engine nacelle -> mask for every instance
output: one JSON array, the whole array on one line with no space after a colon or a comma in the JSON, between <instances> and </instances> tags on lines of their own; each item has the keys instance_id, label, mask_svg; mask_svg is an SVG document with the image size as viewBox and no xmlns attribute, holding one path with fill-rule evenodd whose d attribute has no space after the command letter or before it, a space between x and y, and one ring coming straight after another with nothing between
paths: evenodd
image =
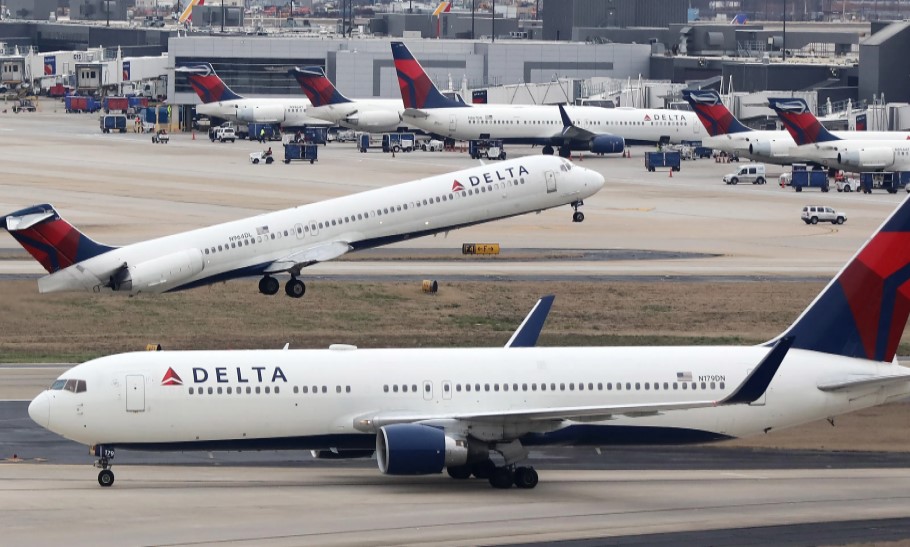
<instances>
[{"instance_id":1,"label":"engine nacelle","mask_svg":"<svg viewBox=\"0 0 910 547\"><path fill-rule=\"evenodd\" d=\"M419 475L440 473L445 467L463 465L468 462L468 442L464 439L455 439L446 435L442 429L430 426L417 424L393 424L382 427L377 434L376 445L377 462L381 473L392 475Z\"/></svg>"},{"instance_id":2,"label":"engine nacelle","mask_svg":"<svg viewBox=\"0 0 910 547\"><path fill-rule=\"evenodd\" d=\"M865 148L857 150L848 150L837 155L837 160L840 164L865 170L878 169L889 167L894 163L894 152L893 148L879 147L873 148Z\"/></svg>"},{"instance_id":3,"label":"engine nacelle","mask_svg":"<svg viewBox=\"0 0 910 547\"><path fill-rule=\"evenodd\" d=\"M352 128L368 132L391 131L397 128L401 121L401 118L396 111L388 110L384 111L376 110L375 111L359 112L353 114L343 120L344 124Z\"/></svg>"},{"instance_id":4,"label":"engine nacelle","mask_svg":"<svg viewBox=\"0 0 910 547\"><path fill-rule=\"evenodd\" d=\"M332 449L330 450L312 450L311 453L316 459L337 460L367 458L371 458L374 452L373 450L357 450L353 449L349 450L342 450Z\"/></svg>"},{"instance_id":5,"label":"engine nacelle","mask_svg":"<svg viewBox=\"0 0 910 547\"><path fill-rule=\"evenodd\" d=\"M622 137L611 135L599 135L590 140L590 152L598 154L602 154L623 153L625 144Z\"/></svg>"},{"instance_id":6,"label":"engine nacelle","mask_svg":"<svg viewBox=\"0 0 910 547\"><path fill-rule=\"evenodd\" d=\"M284 123L286 116L285 107L278 105L242 105L237 107L236 114L239 121L250 123Z\"/></svg>"},{"instance_id":7,"label":"engine nacelle","mask_svg":"<svg viewBox=\"0 0 910 547\"><path fill-rule=\"evenodd\" d=\"M790 144L784 141L774 139L769 140L757 140L749 144L748 150L750 155L765 157L783 156L789 153Z\"/></svg>"},{"instance_id":8,"label":"engine nacelle","mask_svg":"<svg viewBox=\"0 0 910 547\"><path fill-rule=\"evenodd\" d=\"M118 270L111 276L110 283L111 288L116 291L127 291L132 293L145 292L160 292L191 278L204 270L203 255L199 249L189 249L132 265L126 265Z\"/></svg>"}]
</instances>

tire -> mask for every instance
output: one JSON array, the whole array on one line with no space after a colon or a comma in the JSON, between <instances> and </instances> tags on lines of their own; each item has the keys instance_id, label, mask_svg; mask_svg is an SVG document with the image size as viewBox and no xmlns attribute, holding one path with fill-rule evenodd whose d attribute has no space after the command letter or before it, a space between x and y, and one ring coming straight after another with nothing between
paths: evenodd
<instances>
[{"instance_id":1,"label":"tire","mask_svg":"<svg viewBox=\"0 0 910 547\"><path fill-rule=\"evenodd\" d=\"M838 217L835 222L836 224L841 225L845 222L844 218L842 217Z\"/></svg>"},{"instance_id":2,"label":"tire","mask_svg":"<svg viewBox=\"0 0 910 547\"><path fill-rule=\"evenodd\" d=\"M508 155L504 152L502 152L499 157L500 160L505 160L507 156Z\"/></svg>"},{"instance_id":3,"label":"tire","mask_svg":"<svg viewBox=\"0 0 910 547\"><path fill-rule=\"evenodd\" d=\"M393 153L397 153L401 151L401 147L397 145L396 145L392 147L392 151Z\"/></svg>"},{"instance_id":4,"label":"tire","mask_svg":"<svg viewBox=\"0 0 910 547\"><path fill-rule=\"evenodd\" d=\"M449 476L454 479L459 480L464 480L470 478L471 474L471 465L463 465L461 466L457 466L447 467L446 470Z\"/></svg>"},{"instance_id":5,"label":"tire","mask_svg":"<svg viewBox=\"0 0 910 547\"><path fill-rule=\"evenodd\" d=\"M259 282L259 289L260 293L271 296L277 294L280 288L280 283L273 277L267 276L262 278Z\"/></svg>"},{"instance_id":6,"label":"tire","mask_svg":"<svg viewBox=\"0 0 910 547\"><path fill-rule=\"evenodd\" d=\"M252 162L253 164L257 164L261 161L257 158L254 158Z\"/></svg>"},{"instance_id":7,"label":"tire","mask_svg":"<svg viewBox=\"0 0 910 547\"><path fill-rule=\"evenodd\" d=\"M489 478L489 482L492 487L499 489L508 489L512 487L514 482L514 475L512 471L506 467L497 467Z\"/></svg>"},{"instance_id":8,"label":"tire","mask_svg":"<svg viewBox=\"0 0 910 547\"><path fill-rule=\"evenodd\" d=\"M108 469L104 469L98 473L98 481L101 487L109 487L113 485L114 481L114 475L112 471Z\"/></svg>"},{"instance_id":9,"label":"tire","mask_svg":"<svg viewBox=\"0 0 910 547\"><path fill-rule=\"evenodd\" d=\"M265 161L267 165L268 164L272 164L274 162L274 158L270 156L268 157L267 157Z\"/></svg>"},{"instance_id":10,"label":"tire","mask_svg":"<svg viewBox=\"0 0 910 547\"><path fill-rule=\"evenodd\" d=\"M521 489L532 489L539 483L539 475L533 467L519 467L515 469L514 478L514 482L515 486Z\"/></svg>"},{"instance_id":11,"label":"tire","mask_svg":"<svg viewBox=\"0 0 910 547\"><path fill-rule=\"evenodd\" d=\"M283 160L285 164L289 164L291 160L286 158L286 159Z\"/></svg>"},{"instance_id":12,"label":"tire","mask_svg":"<svg viewBox=\"0 0 910 547\"><path fill-rule=\"evenodd\" d=\"M492 475L496 468L495 464L491 460L487 459L470 465L472 475L478 479L489 479Z\"/></svg>"},{"instance_id":13,"label":"tire","mask_svg":"<svg viewBox=\"0 0 910 547\"><path fill-rule=\"evenodd\" d=\"M311 159L309 160L311 165L314 164L315 160L313 159Z\"/></svg>"},{"instance_id":14,"label":"tire","mask_svg":"<svg viewBox=\"0 0 910 547\"><path fill-rule=\"evenodd\" d=\"M738 183L738 178L734 177L733 177L730 182L730 184L735 185L739 184Z\"/></svg>"},{"instance_id":15,"label":"tire","mask_svg":"<svg viewBox=\"0 0 910 547\"><path fill-rule=\"evenodd\" d=\"M814 225L818 223L818 218L813 216L810 220L810 223Z\"/></svg>"},{"instance_id":16,"label":"tire","mask_svg":"<svg viewBox=\"0 0 910 547\"><path fill-rule=\"evenodd\" d=\"M755 184L762 185L763 185L767 182L766 181L763 177L758 177L755 182Z\"/></svg>"},{"instance_id":17,"label":"tire","mask_svg":"<svg viewBox=\"0 0 910 547\"><path fill-rule=\"evenodd\" d=\"M797 192L802 192L802 187L796 187L795 190Z\"/></svg>"}]
</instances>

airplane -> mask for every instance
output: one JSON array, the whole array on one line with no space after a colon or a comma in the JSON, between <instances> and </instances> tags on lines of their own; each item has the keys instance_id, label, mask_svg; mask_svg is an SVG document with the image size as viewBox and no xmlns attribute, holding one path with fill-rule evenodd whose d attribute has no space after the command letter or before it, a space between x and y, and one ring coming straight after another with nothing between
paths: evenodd
<instances>
[{"instance_id":1,"label":"airplane","mask_svg":"<svg viewBox=\"0 0 910 547\"><path fill-rule=\"evenodd\" d=\"M280 284L275 274L290 273L284 292L297 299L305 294L306 286L298 277L304 267L337 258L347 253L565 205L574 207L573 222L583 222L584 216L578 207L605 184L602 174L575 165L562 158L526 157L486 166L480 166L171 235L119 247L97 243L64 220L50 204L35 205L2 217L2 225L49 273L38 280L39 293L68 291L115 292L128 294L157 293L186 289L240 277L261 276L258 289L265 295L277 294Z\"/></svg>"},{"instance_id":2,"label":"airplane","mask_svg":"<svg viewBox=\"0 0 910 547\"><path fill-rule=\"evenodd\" d=\"M192 21L192 14L193 8L197 5L201 6L204 5L205 0L190 0L186 7L179 17L178 21L181 25L188 21Z\"/></svg>"},{"instance_id":3,"label":"airplane","mask_svg":"<svg viewBox=\"0 0 910 547\"><path fill-rule=\"evenodd\" d=\"M756 161L784 165L814 161L811 157L807 157L804 152L795 150L797 145L790 133L784 130L755 130L744 125L727 109L718 93L712 89L700 90L688 89L682 91L683 97L690 105L707 131L708 136L702 139L703 146ZM852 138L866 140L886 140L905 138L892 132L878 132L836 131L831 134L841 138Z\"/></svg>"},{"instance_id":4,"label":"airplane","mask_svg":"<svg viewBox=\"0 0 910 547\"><path fill-rule=\"evenodd\" d=\"M505 143L543 145L543 154L553 154L556 146L561 157L569 157L573 150L590 151L597 154L622 153L626 144L667 142L700 141L703 135L702 127L693 113L679 110L620 108L607 109L590 106L577 106L460 104L442 95L403 42L392 42L391 45L404 106L403 120L429 133L460 140L487 139L502 139Z\"/></svg>"},{"instance_id":5,"label":"airplane","mask_svg":"<svg viewBox=\"0 0 910 547\"><path fill-rule=\"evenodd\" d=\"M307 110L312 106L306 98L260 98L244 97L232 91L228 85L218 76L210 63L194 63L179 66L174 69L176 74L185 74L190 85L203 103L196 106L197 114L236 122L253 123L279 124L283 127L325 126L332 125L321 119L309 116Z\"/></svg>"},{"instance_id":6,"label":"airplane","mask_svg":"<svg viewBox=\"0 0 910 547\"><path fill-rule=\"evenodd\" d=\"M849 132L849 136L838 136L827 130L812 113L805 101L800 98L768 98L769 105L776 113L791 136L798 146L798 153L828 167L854 172L877 171L910 171L910 132L877 132L892 134L894 138L887 140L871 140L858 138L863 132Z\"/></svg>"},{"instance_id":7,"label":"airplane","mask_svg":"<svg viewBox=\"0 0 910 547\"><path fill-rule=\"evenodd\" d=\"M302 69L296 68L289 70L289 74L297 80L312 105L308 110L308 115L322 119L337 125L371 133L379 133L409 130L407 124L402 123L403 104L401 100L376 98L364 99L349 99L338 91L320 67L307 67Z\"/></svg>"},{"instance_id":8,"label":"airplane","mask_svg":"<svg viewBox=\"0 0 910 547\"><path fill-rule=\"evenodd\" d=\"M380 472L391 475L448 474L455 479L486 478L494 488L535 488L540 477L533 467L521 465L531 446L701 443L757 435L897 400L910 394L910 370L893 361L910 311L902 291L910 278L910 200L908 196L789 328L771 341L753 346L605 347L537 347L536 334L552 301L541 300L505 348L361 349L345 345L320 350L246 350L133 352L94 359L68 370L29 404L28 414L40 426L93 449L102 487L114 483L111 461L117 449L164 450L254 450L297 449L326 450L337 457L364 457L375 451Z\"/></svg>"}]
</instances>

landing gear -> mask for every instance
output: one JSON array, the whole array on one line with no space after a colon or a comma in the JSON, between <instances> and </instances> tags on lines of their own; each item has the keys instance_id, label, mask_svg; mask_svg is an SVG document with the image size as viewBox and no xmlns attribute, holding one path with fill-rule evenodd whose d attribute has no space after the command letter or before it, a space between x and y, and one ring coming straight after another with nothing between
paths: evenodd
<instances>
[{"instance_id":1,"label":"landing gear","mask_svg":"<svg viewBox=\"0 0 910 547\"><path fill-rule=\"evenodd\" d=\"M113 485L114 481L114 474L110 469L112 464L109 462L114 458L114 453L113 449L108 449L101 446L96 446L94 449L94 453L98 458L94 465L96 467L101 469L98 475L98 481L100 486L105 487L109 487Z\"/></svg>"},{"instance_id":2,"label":"landing gear","mask_svg":"<svg viewBox=\"0 0 910 547\"><path fill-rule=\"evenodd\" d=\"M524 467L504 466L496 468L489 478L490 485L495 488L500 489L509 489L514 485L521 489L534 489L540 480L536 471L533 467Z\"/></svg>"},{"instance_id":3,"label":"landing gear","mask_svg":"<svg viewBox=\"0 0 910 547\"><path fill-rule=\"evenodd\" d=\"M290 280L286 283L285 290L287 295L293 298L301 298L305 294L306 290L305 284L297 278L292 276Z\"/></svg>"},{"instance_id":4,"label":"landing gear","mask_svg":"<svg viewBox=\"0 0 910 547\"><path fill-rule=\"evenodd\" d=\"M515 486L521 489L531 489L535 488L539 481L539 475L533 467L517 467L514 472L514 482Z\"/></svg>"},{"instance_id":5,"label":"landing gear","mask_svg":"<svg viewBox=\"0 0 910 547\"><path fill-rule=\"evenodd\" d=\"M458 480L462 480L470 478L472 471L472 467L469 465L463 465L461 466L457 466L447 467L447 472L451 478Z\"/></svg>"},{"instance_id":6,"label":"landing gear","mask_svg":"<svg viewBox=\"0 0 910 547\"><path fill-rule=\"evenodd\" d=\"M559 149L559 156L565 158L570 158L571 156L571 149L567 146L561 146Z\"/></svg>"},{"instance_id":7,"label":"landing gear","mask_svg":"<svg viewBox=\"0 0 910 547\"><path fill-rule=\"evenodd\" d=\"M497 468L491 459L487 459L470 465L471 473L475 478L482 479L489 479Z\"/></svg>"},{"instance_id":8,"label":"landing gear","mask_svg":"<svg viewBox=\"0 0 910 547\"><path fill-rule=\"evenodd\" d=\"M262 294L269 295L275 295L279 291L280 285L278 280L270 276L266 275L260 280L259 285L259 290Z\"/></svg>"},{"instance_id":9,"label":"landing gear","mask_svg":"<svg viewBox=\"0 0 910 547\"><path fill-rule=\"evenodd\" d=\"M571 204L574 210L572 218L573 222L579 223L584 221L585 215L581 211L577 210L584 204L582 200L577 200Z\"/></svg>"},{"instance_id":10,"label":"landing gear","mask_svg":"<svg viewBox=\"0 0 910 547\"><path fill-rule=\"evenodd\" d=\"M489 481L490 485L494 488L501 489L508 489L512 487L514 479L514 472L512 468L508 466L501 467L497 467L491 475L490 474Z\"/></svg>"},{"instance_id":11,"label":"landing gear","mask_svg":"<svg viewBox=\"0 0 910 547\"><path fill-rule=\"evenodd\" d=\"M542 150L543 155L553 155L554 151L553 147L550 145L545 145Z\"/></svg>"}]
</instances>

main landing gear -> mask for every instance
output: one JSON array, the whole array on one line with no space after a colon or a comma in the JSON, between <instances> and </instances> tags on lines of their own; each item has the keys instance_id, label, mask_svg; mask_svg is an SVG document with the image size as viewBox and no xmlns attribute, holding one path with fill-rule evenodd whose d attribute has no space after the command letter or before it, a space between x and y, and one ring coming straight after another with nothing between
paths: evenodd
<instances>
[{"instance_id":1,"label":"main landing gear","mask_svg":"<svg viewBox=\"0 0 910 547\"><path fill-rule=\"evenodd\" d=\"M301 281L293 275L287 282L285 286L285 291L288 296L295 298L300 298L305 295L306 289L305 283ZM274 295L278 293L280 288L280 282L276 278L266 275L259 282L259 290L262 294L269 295Z\"/></svg>"},{"instance_id":2,"label":"main landing gear","mask_svg":"<svg viewBox=\"0 0 910 547\"><path fill-rule=\"evenodd\" d=\"M572 218L573 222L577 223L584 222L585 216L581 211L577 210L584 204L582 200L577 200L571 204L574 210Z\"/></svg>"},{"instance_id":3,"label":"main landing gear","mask_svg":"<svg viewBox=\"0 0 910 547\"><path fill-rule=\"evenodd\" d=\"M94 466L101 469L98 475L98 481L101 487L109 487L113 485L114 481L114 474L111 470L112 465L110 462L114 456L114 449L108 449L102 446L97 446L93 448L95 454L99 459L95 462Z\"/></svg>"},{"instance_id":4,"label":"main landing gear","mask_svg":"<svg viewBox=\"0 0 910 547\"><path fill-rule=\"evenodd\" d=\"M478 479L487 479L492 487L500 489L508 489L514 486L521 489L532 489L537 486L539 479L538 474L534 468L529 466L518 466L512 465L496 466L492 460L488 459L471 464L446 468L448 473L453 478L459 480L467 479L472 476Z\"/></svg>"}]
</instances>

